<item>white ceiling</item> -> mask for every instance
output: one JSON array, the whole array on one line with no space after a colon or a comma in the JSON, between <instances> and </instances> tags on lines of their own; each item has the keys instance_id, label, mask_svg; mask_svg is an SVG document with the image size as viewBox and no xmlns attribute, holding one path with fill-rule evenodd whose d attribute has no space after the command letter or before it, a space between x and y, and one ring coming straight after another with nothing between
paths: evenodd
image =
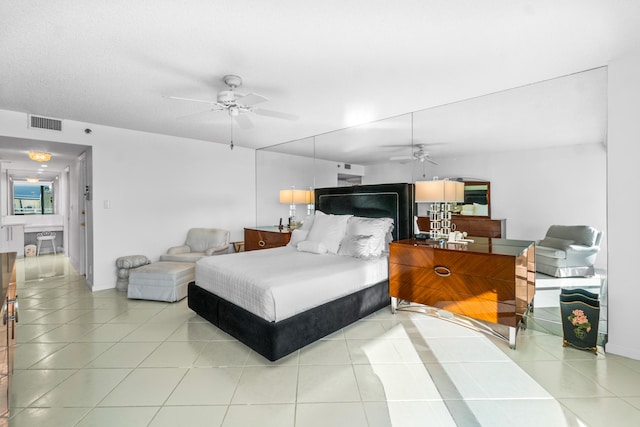
<instances>
[{"instance_id":1,"label":"white ceiling","mask_svg":"<svg viewBox=\"0 0 640 427\"><path fill-rule=\"evenodd\" d=\"M443 143L433 147L433 153L475 148L504 149L517 141L520 148L552 143L603 141L606 116L606 72L596 72L597 77L563 85L549 84L539 102L531 90L515 102L504 90L596 68L640 46L640 1L626 0L494 0L474 1L408 0L396 2L385 0L268 1L154 0L69 0L62 2L34 0L0 2L0 108L51 117L227 143L230 137L229 117L221 112L178 118L207 108L202 104L166 99L175 96L214 100L225 74L239 74L245 81L240 91L257 93L270 99L263 107L299 116L295 122L253 115L253 130L234 129L234 144L256 149L446 104L445 108L429 110L419 123L417 112L414 139L427 143ZM539 114L534 127L545 131L538 134L520 121L532 109ZM411 145L411 138L388 135L387 145ZM454 102L477 97L471 104ZM498 136L495 130L501 127L507 131ZM368 127L384 129L383 122ZM399 153L391 149L385 158Z\"/></svg>"},{"instance_id":2,"label":"white ceiling","mask_svg":"<svg viewBox=\"0 0 640 427\"><path fill-rule=\"evenodd\" d=\"M41 180L53 180L69 165L73 163L78 156L84 152L92 148L75 144L63 144L46 141L37 141L18 138L4 137L0 136L0 161L8 172L15 179L37 178ZM43 163L39 163L28 158L28 151L40 151L54 154L49 162Z\"/></svg>"}]
</instances>

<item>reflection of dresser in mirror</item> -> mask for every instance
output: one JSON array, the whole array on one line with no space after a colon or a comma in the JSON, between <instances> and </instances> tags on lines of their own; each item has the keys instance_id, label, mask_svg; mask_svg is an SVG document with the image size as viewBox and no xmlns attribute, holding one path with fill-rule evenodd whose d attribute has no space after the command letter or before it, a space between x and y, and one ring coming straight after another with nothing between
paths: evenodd
<instances>
[{"instance_id":1,"label":"reflection of dresser in mirror","mask_svg":"<svg viewBox=\"0 0 640 427\"><path fill-rule=\"evenodd\" d=\"M463 215L468 216L472 216L491 217L491 208L490 181L468 181L462 180L464 183L464 202L456 206L458 212Z\"/></svg>"},{"instance_id":2,"label":"reflection of dresser in mirror","mask_svg":"<svg viewBox=\"0 0 640 427\"><path fill-rule=\"evenodd\" d=\"M483 237L506 238L506 219L492 219L485 217L458 215L453 214L451 222L455 225L455 230L463 232L467 232L469 237ZM418 217L418 227L422 233L428 233L429 229L430 221L428 217Z\"/></svg>"},{"instance_id":3,"label":"reflection of dresser in mirror","mask_svg":"<svg viewBox=\"0 0 640 427\"><path fill-rule=\"evenodd\" d=\"M506 219L491 219L491 208L490 185L490 181L462 180L465 184L464 191L464 202L455 205L451 223L455 225L455 230L463 232L467 232L469 237L483 237L506 238ZM421 232L428 233L430 226L430 221L428 217L418 216L418 226Z\"/></svg>"}]
</instances>

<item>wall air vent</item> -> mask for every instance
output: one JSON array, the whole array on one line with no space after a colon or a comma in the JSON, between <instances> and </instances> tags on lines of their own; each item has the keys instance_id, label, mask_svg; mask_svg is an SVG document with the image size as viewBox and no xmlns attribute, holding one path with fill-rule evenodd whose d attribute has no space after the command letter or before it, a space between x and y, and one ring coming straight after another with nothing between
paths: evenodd
<instances>
[{"instance_id":1,"label":"wall air vent","mask_svg":"<svg viewBox=\"0 0 640 427\"><path fill-rule=\"evenodd\" d=\"M346 164L345 162L344 167L344 169L350 170L351 168L351 164Z\"/></svg>"},{"instance_id":2,"label":"wall air vent","mask_svg":"<svg viewBox=\"0 0 640 427\"><path fill-rule=\"evenodd\" d=\"M43 117L44 116L29 115L29 127L32 128L48 130L57 131L62 132L62 120L53 118Z\"/></svg>"}]
</instances>

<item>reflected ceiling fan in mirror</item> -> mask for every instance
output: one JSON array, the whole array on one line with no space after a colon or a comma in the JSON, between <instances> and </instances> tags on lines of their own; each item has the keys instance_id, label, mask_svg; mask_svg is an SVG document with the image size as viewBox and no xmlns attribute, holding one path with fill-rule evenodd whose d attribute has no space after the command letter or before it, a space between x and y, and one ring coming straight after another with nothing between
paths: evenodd
<instances>
[{"instance_id":1,"label":"reflected ceiling fan in mirror","mask_svg":"<svg viewBox=\"0 0 640 427\"><path fill-rule=\"evenodd\" d=\"M286 113L255 107L260 104L269 100L265 97L254 93L243 94L236 91L237 88L242 85L242 77L235 75L227 75L223 77L223 81L228 88L217 93L216 101L211 100L197 99L174 96L167 96L167 98L176 100L192 102L197 102L212 105L210 109L193 114L193 115L211 112L227 112L232 119L243 129L249 129L253 128L253 124L248 115L248 113L269 117L287 120L297 120L298 116Z\"/></svg>"},{"instance_id":2,"label":"reflected ceiling fan in mirror","mask_svg":"<svg viewBox=\"0 0 640 427\"><path fill-rule=\"evenodd\" d=\"M398 156L390 157L390 161L407 161L416 160L422 162L426 161L436 165L438 165L438 163L434 161L431 157L429 152L425 150L425 146L433 144L418 144L411 146L416 150L409 156Z\"/></svg>"}]
</instances>

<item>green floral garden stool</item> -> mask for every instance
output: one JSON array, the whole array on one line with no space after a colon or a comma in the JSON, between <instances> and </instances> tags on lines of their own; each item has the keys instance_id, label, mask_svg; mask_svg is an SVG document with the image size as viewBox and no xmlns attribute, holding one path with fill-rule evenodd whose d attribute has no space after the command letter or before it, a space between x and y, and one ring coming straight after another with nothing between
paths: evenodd
<instances>
[{"instance_id":1,"label":"green floral garden stool","mask_svg":"<svg viewBox=\"0 0 640 427\"><path fill-rule=\"evenodd\" d=\"M560 307L563 330L563 348L568 344L574 347L585 350L590 350L597 354L597 349L598 329L600 309L598 295L589 292L582 289L561 289L560 300Z\"/></svg>"}]
</instances>

